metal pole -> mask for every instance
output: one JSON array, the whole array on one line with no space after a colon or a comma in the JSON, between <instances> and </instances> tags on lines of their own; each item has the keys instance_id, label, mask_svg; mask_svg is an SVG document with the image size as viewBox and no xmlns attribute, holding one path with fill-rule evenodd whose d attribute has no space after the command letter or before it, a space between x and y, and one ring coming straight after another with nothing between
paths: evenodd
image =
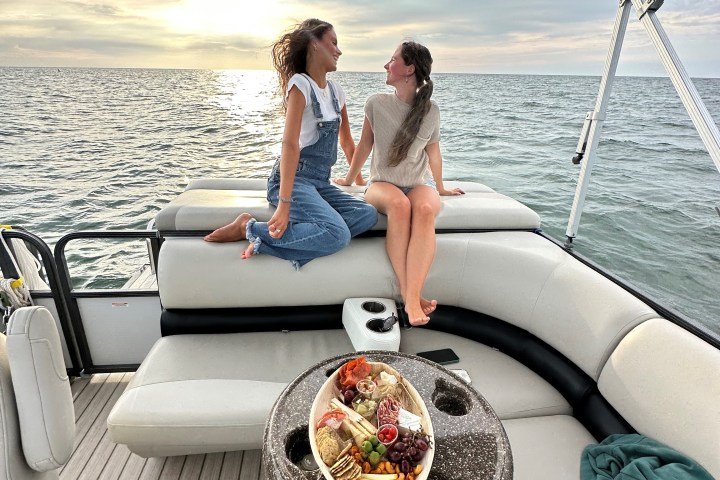
<instances>
[{"instance_id":1,"label":"metal pole","mask_svg":"<svg viewBox=\"0 0 720 480\"><path fill-rule=\"evenodd\" d=\"M645 28L658 52L661 60L676 90L716 167L720 172L720 133L717 127L681 62L655 13L656 8L652 8L653 1L631 0L636 8L642 24Z\"/></svg>"},{"instance_id":2,"label":"metal pole","mask_svg":"<svg viewBox=\"0 0 720 480\"><path fill-rule=\"evenodd\" d=\"M585 158L582 162L578 182L566 232L567 240L566 244L571 243L577 232L593 165L596 159L596 152L614 79L630 12L630 0L621 0L616 17L610 46L604 68L594 111L589 113L590 121Z\"/></svg>"}]
</instances>

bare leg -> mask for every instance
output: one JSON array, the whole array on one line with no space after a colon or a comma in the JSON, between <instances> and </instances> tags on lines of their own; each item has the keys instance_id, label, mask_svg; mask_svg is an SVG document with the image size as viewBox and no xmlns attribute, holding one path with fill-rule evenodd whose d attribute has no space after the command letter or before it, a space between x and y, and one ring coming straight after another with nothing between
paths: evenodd
<instances>
[{"instance_id":1,"label":"bare leg","mask_svg":"<svg viewBox=\"0 0 720 480\"><path fill-rule=\"evenodd\" d=\"M364 186L367 184L366 180L362 177L362 173L359 173L356 178L355 180L355 184L359 186Z\"/></svg>"},{"instance_id":2,"label":"bare leg","mask_svg":"<svg viewBox=\"0 0 720 480\"><path fill-rule=\"evenodd\" d=\"M435 218L440 209L440 198L433 188L422 185L414 188L407 196L411 204L412 214L411 233L407 251L407 260L406 289L403 295L405 300L405 309L412 325L422 325L429 321L428 314L435 310L438 303L434 300L426 300L421 297L421 292L434 257L435 251Z\"/></svg>"},{"instance_id":3,"label":"bare leg","mask_svg":"<svg viewBox=\"0 0 720 480\"><path fill-rule=\"evenodd\" d=\"M208 235L204 237L204 240L210 242L229 242L242 240L246 239L246 229L248 221L253 217L248 213L242 213L231 223L223 227L217 229Z\"/></svg>"},{"instance_id":4,"label":"bare leg","mask_svg":"<svg viewBox=\"0 0 720 480\"><path fill-rule=\"evenodd\" d=\"M366 192L365 197L366 201L376 207L379 212L388 215L388 222L386 238L386 249L393 269L398 279L401 295L405 292L407 280L406 274L407 270L407 254L410 235L410 202L408 198L402 191L392 184L384 182L376 182L371 185Z\"/></svg>"}]
</instances>

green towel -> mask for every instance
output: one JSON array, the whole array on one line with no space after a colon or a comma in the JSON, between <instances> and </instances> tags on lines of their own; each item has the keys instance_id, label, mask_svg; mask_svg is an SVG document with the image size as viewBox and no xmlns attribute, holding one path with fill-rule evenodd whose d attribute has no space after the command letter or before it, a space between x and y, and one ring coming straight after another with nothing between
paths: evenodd
<instances>
[{"instance_id":1,"label":"green towel","mask_svg":"<svg viewBox=\"0 0 720 480\"><path fill-rule=\"evenodd\" d=\"M583 451L580 468L581 480L714 480L712 476L701 466L697 462L685 455L669 447L647 437L637 434L618 434L609 436L599 444L588 445Z\"/></svg>"}]
</instances>

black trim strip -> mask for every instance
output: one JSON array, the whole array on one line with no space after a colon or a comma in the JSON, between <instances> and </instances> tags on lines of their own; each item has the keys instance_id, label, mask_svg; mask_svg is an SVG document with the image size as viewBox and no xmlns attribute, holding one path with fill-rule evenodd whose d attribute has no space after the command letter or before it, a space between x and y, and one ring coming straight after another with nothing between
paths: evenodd
<instances>
[{"instance_id":1,"label":"black trim strip","mask_svg":"<svg viewBox=\"0 0 720 480\"><path fill-rule=\"evenodd\" d=\"M477 229L471 228L467 229L459 228L451 229L435 229L436 234L471 233L484 233L502 231L525 232L537 232L541 230L534 228L519 228L515 229L511 228L499 229ZM158 235L163 238L178 237L186 238L187 237L201 237L211 233L211 230L163 230L158 232ZM386 230L368 230L354 238L361 238L386 237Z\"/></svg>"},{"instance_id":2,"label":"black trim strip","mask_svg":"<svg viewBox=\"0 0 720 480\"><path fill-rule=\"evenodd\" d=\"M77 299L84 298L108 298L131 297L159 297L159 290L131 289L90 289L86 290L73 290L72 292L73 298Z\"/></svg>"},{"instance_id":3,"label":"black trim strip","mask_svg":"<svg viewBox=\"0 0 720 480\"><path fill-rule=\"evenodd\" d=\"M161 317L161 336L167 336L185 334L223 333L241 333L239 332L319 330L344 328L341 323L343 305L325 305L323 306L274 307L211 309L163 309Z\"/></svg>"},{"instance_id":4,"label":"black trim strip","mask_svg":"<svg viewBox=\"0 0 720 480\"><path fill-rule=\"evenodd\" d=\"M140 366L140 364L121 364L117 365L97 365L93 366L93 374L98 373L107 373L130 372L135 372Z\"/></svg>"},{"instance_id":5,"label":"black trim strip","mask_svg":"<svg viewBox=\"0 0 720 480\"><path fill-rule=\"evenodd\" d=\"M564 396L573 410L573 414L597 440L601 440L612 433L632 433L636 432L604 398L599 391L596 382L557 350L537 337L525 330L490 316L459 307L443 306L431 315L432 319L427 328L464 337L497 349L522 363L546 380ZM342 304L319 306L207 309L182 309L164 310L161 319L162 336L182 334L231 333L267 331L335 329L342 328Z\"/></svg>"},{"instance_id":6,"label":"black trim strip","mask_svg":"<svg viewBox=\"0 0 720 480\"><path fill-rule=\"evenodd\" d=\"M599 391L596 382L560 352L542 340L525 330L490 316L459 307L443 306L431 315L431 320L427 328L464 337L497 349L518 361L538 374L563 395L573 409L573 414L597 440L601 440L613 433L634 433L635 431L613 407L607 402Z\"/></svg>"}]
</instances>

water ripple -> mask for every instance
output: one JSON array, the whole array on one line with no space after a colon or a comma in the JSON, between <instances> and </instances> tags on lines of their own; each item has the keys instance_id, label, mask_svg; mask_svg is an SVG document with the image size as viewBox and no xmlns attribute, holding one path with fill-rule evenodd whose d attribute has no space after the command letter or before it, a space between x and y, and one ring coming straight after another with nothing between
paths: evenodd
<instances>
[{"instance_id":1,"label":"water ripple","mask_svg":"<svg viewBox=\"0 0 720 480\"><path fill-rule=\"evenodd\" d=\"M22 225L51 243L72 230L143 228L159 209L182 190L189 179L204 177L265 177L279 153L284 119L276 92L276 78L271 72L176 70L0 68L0 209L0 222ZM716 247L720 221L714 209L720 202L720 178L667 78L619 77L614 86L576 244L577 250L678 310L720 333L720 306L716 300L720 276L720 256ZM529 205L541 215L546 232L563 238L579 168L571 163L586 111L593 110L600 77L436 74L434 100L441 106L441 138L445 177L482 182ZM144 245L80 243L69 256L77 285L101 287L120 284L143 261ZM340 73L334 74L349 95L347 105L353 137L359 139L365 98L378 91L389 91L382 73ZM720 119L720 79L696 79L695 84L715 119ZM344 159L336 167L338 175L347 170ZM641 91L653 91L653 96L636 96Z\"/></svg>"}]
</instances>

